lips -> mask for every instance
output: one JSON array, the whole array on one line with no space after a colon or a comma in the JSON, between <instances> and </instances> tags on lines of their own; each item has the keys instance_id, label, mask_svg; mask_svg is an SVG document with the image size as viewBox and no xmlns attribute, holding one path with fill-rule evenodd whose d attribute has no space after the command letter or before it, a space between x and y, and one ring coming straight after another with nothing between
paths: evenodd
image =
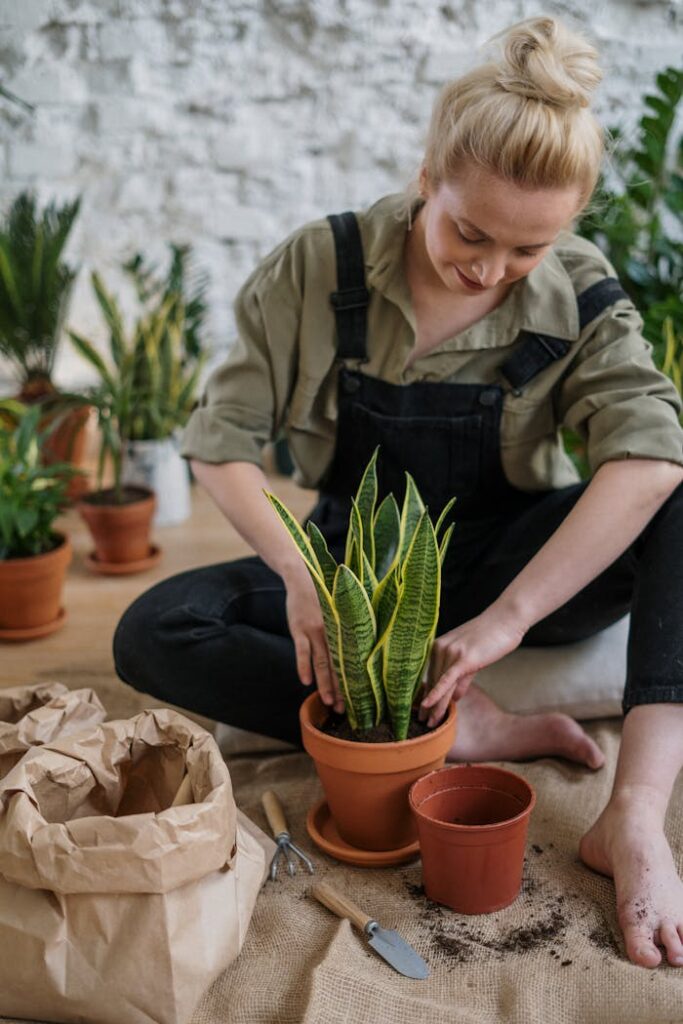
<instances>
[{"instance_id":1,"label":"lips","mask_svg":"<svg viewBox=\"0 0 683 1024\"><path fill-rule=\"evenodd\" d=\"M484 290L484 286L466 277L459 269L454 263L453 265L461 281L469 288L475 291L479 291Z\"/></svg>"}]
</instances>

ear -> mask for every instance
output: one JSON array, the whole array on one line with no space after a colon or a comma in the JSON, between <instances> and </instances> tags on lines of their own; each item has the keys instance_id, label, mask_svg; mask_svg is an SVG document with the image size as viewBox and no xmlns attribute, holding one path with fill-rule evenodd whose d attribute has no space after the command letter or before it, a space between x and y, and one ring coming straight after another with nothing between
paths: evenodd
<instances>
[{"instance_id":1,"label":"ear","mask_svg":"<svg viewBox=\"0 0 683 1024\"><path fill-rule=\"evenodd\" d=\"M419 176L419 193L421 197L426 198L429 196L431 189L429 175L426 166L423 164L420 169Z\"/></svg>"}]
</instances>

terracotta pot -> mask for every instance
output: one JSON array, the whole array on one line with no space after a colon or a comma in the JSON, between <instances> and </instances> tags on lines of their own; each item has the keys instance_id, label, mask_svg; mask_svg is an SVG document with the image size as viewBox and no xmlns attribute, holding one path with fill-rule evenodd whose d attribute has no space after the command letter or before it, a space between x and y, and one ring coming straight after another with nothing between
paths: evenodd
<instances>
[{"instance_id":1,"label":"terracotta pot","mask_svg":"<svg viewBox=\"0 0 683 1024\"><path fill-rule=\"evenodd\" d=\"M70 540L62 534L57 534L59 545L45 554L4 560L0 560L0 638L21 640L51 632L63 618L61 611L61 598L65 575L72 556ZM32 635L21 636L22 630Z\"/></svg>"},{"instance_id":2,"label":"terracotta pot","mask_svg":"<svg viewBox=\"0 0 683 1024\"><path fill-rule=\"evenodd\" d=\"M299 710L303 745L314 761L338 833L345 842L361 850L386 851L406 847L417 839L417 829L408 804L408 792L412 783L427 772L444 764L446 755L454 740L456 725L456 705L451 705L447 717L437 728L418 738L390 743L365 743L339 739L328 735L319 728L325 721L329 713L316 692L306 699Z\"/></svg>"},{"instance_id":3,"label":"terracotta pot","mask_svg":"<svg viewBox=\"0 0 683 1024\"><path fill-rule=\"evenodd\" d=\"M434 771L414 783L409 794L410 806L417 820L425 892L428 898L465 914L478 914L496 911L512 903L520 891L529 817L535 803L535 791L526 780L510 771L487 765L459 764Z\"/></svg>"},{"instance_id":4,"label":"terracotta pot","mask_svg":"<svg viewBox=\"0 0 683 1024\"><path fill-rule=\"evenodd\" d=\"M136 500L123 504L99 501L102 491L85 496L78 502L78 510L90 529L95 545L94 558L102 565L118 565L128 563L143 563L150 556L150 528L155 506L155 495L147 489L139 487L125 487L126 493L135 492L140 496Z\"/></svg>"},{"instance_id":5,"label":"terracotta pot","mask_svg":"<svg viewBox=\"0 0 683 1024\"><path fill-rule=\"evenodd\" d=\"M44 464L68 463L77 468L82 468L84 463L86 440L86 427L90 412L90 406L73 409L62 418L59 424L46 440L43 447ZM72 500L82 496L88 489L88 477L80 474L69 479L66 495ZM41 423L41 429L46 429L49 425L51 416L47 415Z\"/></svg>"}]
</instances>

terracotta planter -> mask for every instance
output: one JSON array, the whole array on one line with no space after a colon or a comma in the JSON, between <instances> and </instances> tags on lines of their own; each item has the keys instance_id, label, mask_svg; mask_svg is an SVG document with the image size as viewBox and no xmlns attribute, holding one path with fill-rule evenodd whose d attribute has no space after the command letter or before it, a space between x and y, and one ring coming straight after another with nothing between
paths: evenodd
<instances>
[{"instance_id":1,"label":"terracotta planter","mask_svg":"<svg viewBox=\"0 0 683 1024\"><path fill-rule=\"evenodd\" d=\"M124 571L133 572L148 568L157 550L150 545L150 529L155 507L155 496L150 490L138 487L126 487L126 493L135 492L138 496L136 500L121 504L102 500L103 492L96 492L81 499L78 504L78 510L90 529L95 545L95 550L88 560L94 562L93 567L99 571L116 573Z\"/></svg>"},{"instance_id":2,"label":"terracotta planter","mask_svg":"<svg viewBox=\"0 0 683 1024\"><path fill-rule=\"evenodd\" d=\"M520 891L529 817L535 803L535 792L526 780L512 772L492 766L460 764L434 771L414 783L408 798L418 826L425 894L432 900L465 914L480 914L496 911L512 903Z\"/></svg>"},{"instance_id":3,"label":"terracotta planter","mask_svg":"<svg viewBox=\"0 0 683 1024\"><path fill-rule=\"evenodd\" d=\"M61 604L61 599L65 575L72 556L72 549L68 538L62 534L57 534L60 541L59 546L45 554L0 561L0 639L11 640L28 640L53 632L63 624L65 617Z\"/></svg>"},{"instance_id":4,"label":"terracotta planter","mask_svg":"<svg viewBox=\"0 0 683 1024\"><path fill-rule=\"evenodd\" d=\"M82 468L84 463L86 440L86 427L90 412L90 407L80 407L72 410L64 416L58 426L47 439L43 448L44 464L68 463L77 468ZM67 495L72 501L80 497L88 490L88 481L86 475L78 475L70 478L67 489ZM49 426L50 416L47 416L41 424L41 430Z\"/></svg>"},{"instance_id":5,"label":"terracotta planter","mask_svg":"<svg viewBox=\"0 0 683 1024\"><path fill-rule=\"evenodd\" d=\"M405 848L417 840L416 825L408 804L408 792L412 783L427 772L444 764L446 755L454 740L456 724L456 709L452 704L444 722L434 730L416 739L386 743L364 743L338 739L328 735L319 729L329 713L316 692L305 700L300 710L303 745L314 761L337 831L344 842L362 851L392 851Z\"/></svg>"}]
</instances>

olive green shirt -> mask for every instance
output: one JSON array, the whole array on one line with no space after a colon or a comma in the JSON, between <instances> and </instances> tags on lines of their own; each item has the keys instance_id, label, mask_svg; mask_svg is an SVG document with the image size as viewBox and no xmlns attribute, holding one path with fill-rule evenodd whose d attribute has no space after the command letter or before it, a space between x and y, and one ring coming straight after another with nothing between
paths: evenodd
<instances>
[{"instance_id":1,"label":"olive green shirt","mask_svg":"<svg viewBox=\"0 0 683 1024\"><path fill-rule=\"evenodd\" d=\"M401 195L386 196L358 215L369 291L367 364L348 359L347 366L395 384L430 381L503 385L506 391L501 422L501 451L504 474L512 485L524 490L559 488L579 479L562 445L558 427L566 425L585 439L592 472L607 460L631 458L665 459L683 465L683 431L679 423L681 402L673 383L653 366L650 346L641 335L642 319L630 300L620 299L579 332L576 295L615 270L595 245L566 231L528 276L516 281L500 305L477 322L404 368L415 342L415 318L402 263L408 220ZM234 304L239 338L224 363L213 372L184 432L183 455L211 463L247 461L261 465L261 447L284 429L295 466L295 480L306 487L318 486L332 460L336 438L337 390L336 326L328 295L336 289L336 259L332 231L326 218L297 229L261 262L243 285ZM573 342L567 354L542 371L515 396L499 373L522 329L553 335Z\"/></svg>"}]
</instances>

